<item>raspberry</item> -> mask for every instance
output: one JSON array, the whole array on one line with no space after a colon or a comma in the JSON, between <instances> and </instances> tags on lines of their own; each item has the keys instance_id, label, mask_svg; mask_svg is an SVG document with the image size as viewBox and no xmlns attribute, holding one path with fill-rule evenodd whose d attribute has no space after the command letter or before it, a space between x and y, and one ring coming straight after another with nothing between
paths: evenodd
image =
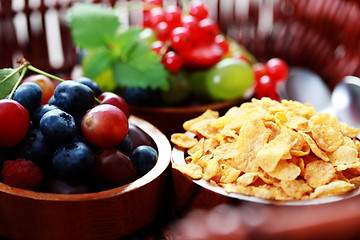
<instances>
[{"instance_id":1,"label":"raspberry","mask_svg":"<svg viewBox=\"0 0 360 240\"><path fill-rule=\"evenodd\" d=\"M23 159L17 159L15 160L8 160L4 162L3 167L1 174L4 183L9 185L15 187L32 190L36 189L42 184L43 180L43 176L40 167L33 162L29 160Z\"/></svg>"}]
</instances>

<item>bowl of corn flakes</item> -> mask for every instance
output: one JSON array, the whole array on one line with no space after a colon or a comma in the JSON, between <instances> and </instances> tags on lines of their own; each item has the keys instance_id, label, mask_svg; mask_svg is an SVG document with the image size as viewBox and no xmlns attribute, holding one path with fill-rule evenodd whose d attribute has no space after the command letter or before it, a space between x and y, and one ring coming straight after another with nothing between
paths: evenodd
<instances>
[{"instance_id":1,"label":"bowl of corn flakes","mask_svg":"<svg viewBox=\"0 0 360 240\"><path fill-rule=\"evenodd\" d=\"M180 209L186 207L198 207L205 208L231 201L244 200L260 203L286 205L303 205L325 203L340 200L358 195L360 183L360 161L359 157L360 143L358 138L359 130L339 121L336 117L326 113L318 113L311 105L289 100L276 101L269 98L255 99L231 108L221 117L217 111L208 110L198 117L186 121L183 125L185 133L173 133L170 140L174 145L172 153L172 165L176 206Z\"/></svg>"}]
</instances>

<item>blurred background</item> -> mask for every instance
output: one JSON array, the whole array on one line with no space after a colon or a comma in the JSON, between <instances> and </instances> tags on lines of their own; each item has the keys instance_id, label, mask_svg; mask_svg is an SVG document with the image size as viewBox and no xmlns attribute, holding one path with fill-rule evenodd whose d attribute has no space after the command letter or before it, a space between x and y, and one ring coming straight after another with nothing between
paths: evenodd
<instances>
[{"instance_id":1,"label":"blurred background","mask_svg":"<svg viewBox=\"0 0 360 240\"><path fill-rule=\"evenodd\" d=\"M355 0L242 0L207 0L211 17L219 23L221 31L245 46L260 61L264 61L272 57L278 57L287 61L290 66L301 66L313 70L323 78L331 89L346 75L360 76L360 47L359 43L360 35L360 2ZM0 7L0 68L7 67L14 65L17 58L24 57L43 70L55 73L70 73L77 62L77 55L72 43L66 20L66 11L76 0L0 0ZM127 19L129 24L138 24L142 21L141 10L134 10L130 12L124 12L123 19ZM101 2L113 6L130 0L114 0L92 1L88 0L79 2ZM165 0L163 5L175 4L182 6L183 2L179 0Z\"/></svg>"}]
</instances>

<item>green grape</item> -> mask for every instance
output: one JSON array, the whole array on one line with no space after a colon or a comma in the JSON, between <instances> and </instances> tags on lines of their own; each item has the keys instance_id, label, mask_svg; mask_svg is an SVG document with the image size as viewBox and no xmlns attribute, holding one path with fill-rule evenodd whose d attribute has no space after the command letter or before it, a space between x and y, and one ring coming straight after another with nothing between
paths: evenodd
<instances>
[{"instance_id":1,"label":"green grape","mask_svg":"<svg viewBox=\"0 0 360 240\"><path fill-rule=\"evenodd\" d=\"M207 94L205 83L206 78L207 70L197 70L195 71L190 71L189 74L189 83L190 91L191 91L198 94Z\"/></svg>"},{"instance_id":2,"label":"green grape","mask_svg":"<svg viewBox=\"0 0 360 240\"><path fill-rule=\"evenodd\" d=\"M169 72L168 78L169 84L169 89L166 91L162 91L162 98L164 103L168 105L173 105L180 102L184 100L188 97L190 91L189 90L189 85L187 77L187 75L184 71L180 70L180 71L172 73Z\"/></svg>"},{"instance_id":3,"label":"green grape","mask_svg":"<svg viewBox=\"0 0 360 240\"><path fill-rule=\"evenodd\" d=\"M238 98L244 95L245 92L253 85L254 81L254 76L253 71L250 65L246 62L241 60L231 58L227 58L222 60L210 69L207 75L206 80L206 87L209 94L214 100L228 100Z\"/></svg>"}]
</instances>

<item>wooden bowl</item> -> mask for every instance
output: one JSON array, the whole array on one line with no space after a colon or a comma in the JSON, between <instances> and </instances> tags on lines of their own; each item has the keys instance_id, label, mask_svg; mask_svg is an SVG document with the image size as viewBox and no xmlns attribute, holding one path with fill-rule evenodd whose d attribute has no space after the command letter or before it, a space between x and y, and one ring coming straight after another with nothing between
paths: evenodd
<instances>
[{"instance_id":1,"label":"wooden bowl","mask_svg":"<svg viewBox=\"0 0 360 240\"><path fill-rule=\"evenodd\" d=\"M167 185L168 167L170 162L171 148L169 141L159 130L149 123L137 117L130 116L129 122L137 126L152 138L158 150L158 159L156 165L147 174L133 182L121 187L96 193L66 195L60 194L42 193L16 188L0 183L0 236L12 239L34 239L38 240L45 239L116 239L138 231L156 219L165 207L165 197Z\"/></svg>"},{"instance_id":2,"label":"wooden bowl","mask_svg":"<svg viewBox=\"0 0 360 240\"><path fill-rule=\"evenodd\" d=\"M251 203L254 205L261 205L281 207L282 206L292 207L297 206L309 206L332 203L348 199L360 199L360 189L358 188L352 191L339 195L308 200L281 201L277 200L269 200L257 197L234 193L228 193L221 187L215 186L202 179L198 180L193 180L175 168L172 168L172 172L174 197L174 207L177 213L181 215L195 209L203 209L208 210L223 204L241 205L244 203ZM176 146L172 150L171 159L171 163L185 165L185 150Z\"/></svg>"}]
</instances>

